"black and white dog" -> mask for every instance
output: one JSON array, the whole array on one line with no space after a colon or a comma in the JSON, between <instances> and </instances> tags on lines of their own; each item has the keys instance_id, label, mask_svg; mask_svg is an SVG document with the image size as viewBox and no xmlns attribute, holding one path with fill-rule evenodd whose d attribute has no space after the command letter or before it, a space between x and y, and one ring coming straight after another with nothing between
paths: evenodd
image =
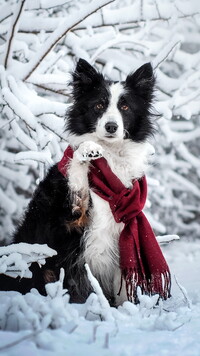
<instances>
[{"instance_id":1,"label":"black and white dog","mask_svg":"<svg viewBox=\"0 0 200 356\"><path fill-rule=\"evenodd\" d=\"M18 228L14 236L14 243L22 242L46 244L57 251L57 256L47 259L46 265L41 268L32 265L33 277L31 281L25 280L17 281L15 288L25 293L32 287L36 287L41 293L45 293L44 284L58 279L60 268L63 267L65 271L64 287L68 289L72 302L84 302L92 290L86 274L84 264L88 263L93 274L98 279L105 294L112 305L118 305L127 299L125 291L117 295L119 288L121 275L119 265L119 255L118 242L120 233L123 228L123 223L116 223L111 212L109 204L88 187L88 172L90 168L90 161L104 156L112 170L126 187L132 187L132 179L138 179L145 174L148 164L148 159L152 152L152 147L147 141L153 130L151 107L155 82L153 71L151 64L147 63L128 76L124 82L114 82L108 81L88 63L84 60L80 59L73 74L72 87L73 103L67 115L67 140L75 152L69 164L67 177L62 176L56 164L50 169L45 179L39 184L29 205L23 221Z\"/></svg>"}]
</instances>

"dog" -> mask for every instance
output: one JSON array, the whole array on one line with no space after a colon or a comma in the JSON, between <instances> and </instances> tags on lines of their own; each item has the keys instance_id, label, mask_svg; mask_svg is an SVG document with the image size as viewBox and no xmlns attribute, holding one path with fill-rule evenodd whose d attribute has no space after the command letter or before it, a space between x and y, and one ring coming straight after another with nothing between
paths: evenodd
<instances>
[{"instance_id":1,"label":"dog","mask_svg":"<svg viewBox=\"0 0 200 356\"><path fill-rule=\"evenodd\" d=\"M123 227L123 222L116 223L108 203L98 195L90 188L88 180L88 173L93 162L102 157L106 159L111 169L120 180L126 188L132 188L133 182L144 176L148 167L150 157L153 151L148 139L154 132L154 126L152 110L152 104L154 96L155 78L151 63L146 63L134 72L128 75L125 81L115 82L108 80L85 60L80 58L72 75L72 95L73 101L67 113L66 122L66 136L70 146L73 150L73 156L68 165L68 172L66 178L59 170L57 164L51 167L47 175L37 188L29 205L22 221L17 228L13 240L14 244L20 242L46 244L57 251L57 255L46 260L46 264L40 268L36 264L32 265L33 278L29 280L24 278L15 281L15 289L25 293L33 287L37 288L41 294L45 294L45 284L58 280L61 267L65 270L64 286L69 292L71 302L83 303L93 290L88 279L84 264L88 264L93 274L99 282L106 297L111 305L117 306L127 299L124 287L118 295L121 277L119 262L119 237Z\"/></svg>"}]
</instances>

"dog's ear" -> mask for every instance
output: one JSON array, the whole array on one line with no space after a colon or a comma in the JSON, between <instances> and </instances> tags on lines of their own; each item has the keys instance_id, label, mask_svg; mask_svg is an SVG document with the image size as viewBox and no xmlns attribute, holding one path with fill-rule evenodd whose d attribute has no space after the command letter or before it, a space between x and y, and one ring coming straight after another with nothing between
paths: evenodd
<instances>
[{"instance_id":1,"label":"dog's ear","mask_svg":"<svg viewBox=\"0 0 200 356\"><path fill-rule=\"evenodd\" d=\"M151 63L147 63L143 65L133 73L127 76L126 83L126 87L133 89L136 95L140 95L142 97L147 100L151 100L152 99L155 83L155 77L153 71L153 69Z\"/></svg>"},{"instance_id":2,"label":"dog's ear","mask_svg":"<svg viewBox=\"0 0 200 356\"><path fill-rule=\"evenodd\" d=\"M79 59L75 70L73 74L72 73L73 81L73 85L77 86L81 85L80 86L88 87L93 85L93 84L98 82L99 83L103 78L103 76L99 73L97 72L95 68L90 65L87 61L83 59Z\"/></svg>"}]
</instances>

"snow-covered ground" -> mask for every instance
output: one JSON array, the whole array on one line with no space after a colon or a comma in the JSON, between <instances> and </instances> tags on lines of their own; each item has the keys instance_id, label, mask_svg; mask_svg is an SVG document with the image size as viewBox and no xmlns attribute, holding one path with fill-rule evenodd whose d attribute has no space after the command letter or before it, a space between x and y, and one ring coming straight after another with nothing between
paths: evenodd
<instances>
[{"instance_id":1,"label":"snow-covered ground","mask_svg":"<svg viewBox=\"0 0 200 356\"><path fill-rule=\"evenodd\" d=\"M46 0L40 1L0 0L0 185L0 245L10 242L9 237L14 228L14 223L20 219L37 183L44 177L49 165L60 160L67 145L64 129L64 117L69 104L70 88L67 84L79 56L86 59L111 80L124 80L129 72L133 71L146 62L152 62L157 78L157 86L155 108L162 117L158 122L158 136L155 141L157 159L149 178L149 198L147 216L153 228L160 234L172 233L199 238L200 161L199 157L200 145L200 99L200 19L199 0L144 1L138 0L80 0ZM200 240L188 241L182 239L162 247L171 268L173 279L172 298L156 306L156 298L140 297L140 304L136 306L128 302L117 309L110 308L98 289L96 294L91 295L84 305L68 304L68 296L62 289L62 280L48 287L48 296L44 297L33 291L25 296L12 292L0 292L0 355L39 355L100 356L104 355L127 356L200 356ZM6 247L0 250L0 273L19 274L26 277L30 276L29 265L34 260L42 264L47 256L55 252L47 249L42 250L36 246L27 247L20 245L12 251Z\"/></svg>"},{"instance_id":2,"label":"snow-covered ground","mask_svg":"<svg viewBox=\"0 0 200 356\"><path fill-rule=\"evenodd\" d=\"M36 291L23 296L14 292L0 293L0 329L5 330L0 332L0 355L61 355L78 356L91 355L140 356L150 355L159 356L200 356L200 350L200 241L183 241L173 242L163 248L166 257L171 268L173 280L172 291L172 297L167 301L155 306L156 301L155 297L149 298L144 296L140 297L141 304L136 306L128 302L117 309L110 308L100 294L90 296L84 305L68 304L68 296L63 294L60 281L56 286L49 288L47 297L40 296Z\"/></svg>"}]
</instances>

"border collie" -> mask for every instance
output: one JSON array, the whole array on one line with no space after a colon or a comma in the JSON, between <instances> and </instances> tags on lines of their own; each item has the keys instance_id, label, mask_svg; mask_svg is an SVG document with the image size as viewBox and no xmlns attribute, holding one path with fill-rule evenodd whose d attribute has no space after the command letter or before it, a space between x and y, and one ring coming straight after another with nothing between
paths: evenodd
<instances>
[{"instance_id":1,"label":"border collie","mask_svg":"<svg viewBox=\"0 0 200 356\"><path fill-rule=\"evenodd\" d=\"M60 268L64 268L65 272L64 287L68 289L72 302L84 302L92 290L86 274L84 264L88 263L92 272L99 282L105 294L111 305L120 305L127 297L124 289L118 296L121 276L119 264L119 235L123 228L123 223L116 223L108 203L91 190L88 183L88 173L90 169L91 161L103 156L114 173L127 188L131 188L133 180L137 180L145 174L148 164L148 159L152 152L152 146L148 143L148 139L153 132L153 128L151 108L155 81L152 67L150 63L145 64L128 76L124 82L112 82L107 80L97 70L84 60L80 59L72 76L72 90L73 102L67 114L66 129L68 141L74 152L73 158L69 161L67 177L63 177L56 164L50 169L45 179L41 182L36 190L23 219L14 236L14 243L24 242L46 244L57 251L57 256L47 259L46 264L40 269L36 265L32 265L33 278L17 280L15 288L25 293L32 287L36 287L41 293L45 294L45 283L52 282L58 279Z\"/></svg>"}]
</instances>

